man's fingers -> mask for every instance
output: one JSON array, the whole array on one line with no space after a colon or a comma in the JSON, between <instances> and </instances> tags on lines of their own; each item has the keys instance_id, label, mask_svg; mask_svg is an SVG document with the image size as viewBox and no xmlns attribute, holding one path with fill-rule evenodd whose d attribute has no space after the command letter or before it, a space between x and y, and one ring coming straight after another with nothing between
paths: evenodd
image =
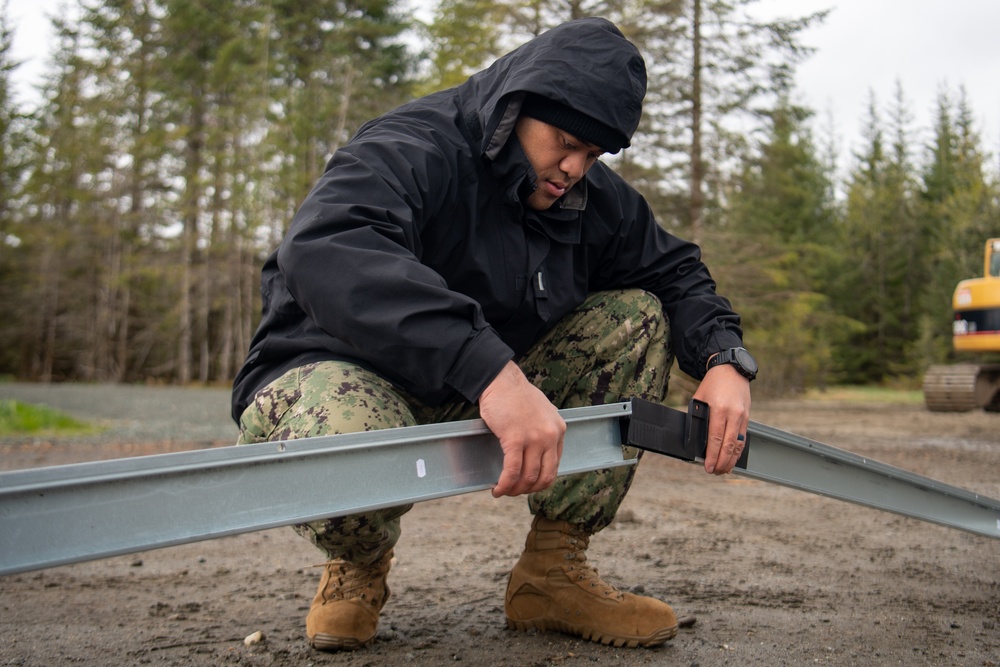
<instances>
[{"instance_id":1,"label":"man's fingers","mask_svg":"<svg viewBox=\"0 0 1000 667\"><path fill-rule=\"evenodd\" d=\"M560 439L557 452L547 451L542 456L540 472L536 481L527 492L531 493L543 490L551 486L557 478L559 461L561 457L562 445L562 439Z\"/></svg>"},{"instance_id":2,"label":"man's fingers","mask_svg":"<svg viewBox=\"0 0 1000 667\"><path fill-rule=\"evenodd\" d=\"M732 471L739 459L746 445L746 424L740 423L732 427L727 424L726 434L723 439L720 456L715 466L715 474L726 474Z\"/></svg>"},{"instance_id":3,"label":"man's fingers","mask_svg":"<svg viewBox=\"0 0 1000 667\"><path fill-rule=\"evenodd\" d=\"M741 422L727 422L722 429L722 436L710 432L708 440L705 461L705 468L708 473L720 475L729 473L738 461L746 444L746 425Z\"/></svg>"},{"instance_id":4,"label":"man's fingers","mask_svg":"<svg viewBox=\"0 0 1000 667\"><path fill-rule=\"evenodd\" d=\"M526 448L505 452L503 470L497 484L492 491L494 497L513 496L540 491L549 487L556 479L564 440L560 437L557 448L543 448L540 458L536 460L533 451Z\"/></svg>"},{"instance_id":5,"label":"man's fingers","mask_svg":"<svg viewBox=\"0 0 1000 667\"><path fill-rule=\"evenodd\" d=\"M506 495L517 495L511 494L511 490L521 477L521 458L519 454L515 456L510 452L505 452L503 469L496 485L492 490L492 495L497 498Z\"/></svg>"},{"instance_id":6,"label":"man's fingers","mask_svg":"<svg viewBox=\"0 0 1000 667\"><path fill-rule=\"evenodd\" d=\"M722 463L724 435L724 431L721 428L709 431L706 449L705 464L705 471L713 475Z\"/></svg>"},{"instance_id":7,"label":"man's fingers","mask_svg":"<svg viewBox=\"0 0 1000 667\"><path fill-rule=\"evenodd\" d=\"M553 476L552 469L558 466L566 424L556 408L538 388L529 383L514 362L509 362L480 396L480 415L499 440L504 456L504 468L493 491L493 496L518 495L548 486Z\"/></svg>"}]
</instances>

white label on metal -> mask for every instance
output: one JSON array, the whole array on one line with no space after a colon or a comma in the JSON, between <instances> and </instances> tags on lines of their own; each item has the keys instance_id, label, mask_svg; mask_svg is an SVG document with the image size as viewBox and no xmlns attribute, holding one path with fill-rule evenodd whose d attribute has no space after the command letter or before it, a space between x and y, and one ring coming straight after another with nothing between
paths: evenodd
<instances>
[{"instance_id":1,"label":"white label on metal","mask_svg":"<svg viewBox=\"0 0 1000 667\"><path fill-rule=\"evenodd\" d=\"M420 479L426 476L426 470L425 461L422 459L417 459L416 464L417 474Z\"/></svg>"}]
</instances>

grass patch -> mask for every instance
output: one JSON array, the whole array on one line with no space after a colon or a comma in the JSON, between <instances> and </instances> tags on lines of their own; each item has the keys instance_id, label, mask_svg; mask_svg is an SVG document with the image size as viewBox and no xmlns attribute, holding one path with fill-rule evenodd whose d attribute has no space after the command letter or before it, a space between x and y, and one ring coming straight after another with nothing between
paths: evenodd
<instances>
[{"instance_id":1,"label":"grass patch","mask_svg":"<svg viewBox=\"0 0 1000 667\"><path fill-rule=\"evenodd\" d=\"M865 403L896 404L922 404L924 400L923 392L919 389L907 389L873 386L837 386L822 390L813 388L806 391L804 398L808 400Z\"/></svg>"},{"instance_id":2,"label":"grass patch","mask_svg":"<svg viewBox=\"0 0 1000 667\"><path fill-rule=\"evenodd\" d=\"M0 436L39 435L78 435L94 433L98 431L97 427L81 421L46 406L23 403L15 400L0 400Z\"/></svg>"}]
</instances>

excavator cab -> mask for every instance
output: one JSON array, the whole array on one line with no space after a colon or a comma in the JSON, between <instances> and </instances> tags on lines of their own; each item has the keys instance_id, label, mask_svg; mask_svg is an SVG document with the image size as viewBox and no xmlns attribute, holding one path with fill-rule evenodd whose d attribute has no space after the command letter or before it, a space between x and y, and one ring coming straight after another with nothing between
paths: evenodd
<instances>
[{"instance_id":1,"label":"excavator cab","mask_svg":"<svg viewBox=\"0 0 1000 667\"><path fill-rule=\"evenodd\" d=\"M985 243L983 277L960 281L953 296L953 347L957 352L985 354L1000 353L1000 238L993 238ZM990 411L1000 411L1000 364L969 363L930 366L924 377L924 394L926 407L932 411L966 411L980 408Z\"/></svg>"}]
</instances>

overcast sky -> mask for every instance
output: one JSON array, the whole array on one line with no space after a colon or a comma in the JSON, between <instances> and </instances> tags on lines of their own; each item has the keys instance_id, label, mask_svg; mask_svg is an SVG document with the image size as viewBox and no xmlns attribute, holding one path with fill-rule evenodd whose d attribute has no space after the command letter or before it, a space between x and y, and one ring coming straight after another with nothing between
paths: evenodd
<instances>
[{"instance_id":1,"label":"overcast sky","mask_svg":"<svg viewBox=\"0 0 1000 667\"><path fill-rule=\"evenodd\" d=\"M799 70L797 79L801 101L816 110L821 124L827 126L831 117L839 145L844 152L859 148L859 136L872 90L883 110L892 102L897 81L901 84L923 141L927 142L937 95L945 88L957 95L958 86L964 86L995 169L1000 146L1000 0L761 0L753 7L764 15L800 16L826 7L833 10L824 24L805 33L803 41L818 50ZM14 0L9 9L15 31L14 57L26 61L18 73L22 100L41 75L52 39L47 17L67 4L68 0Z\"/></svg>"},{"instance_id":2,"label":"overcast sky","mask_svg":"<svg viewBox=\"0 0 1000 667\"><path fill-rule=\"evenodd\" d=\"M801 15L829 7L833 10L823 24L806 32L803 42L818 49L798 70L797 83L802 99L817 112L821 123L831 113L840 142L846 150L857 149L872 92L883 112L894 99L898 81L924 141L928 142L939 93L947 88L956 100L960 86L964 87L984 142L984 149L993 156L992 168L996 169L1000 145L1000 0L761 0L760 9L784 16Z\"/></svg>"}]
</instances>

